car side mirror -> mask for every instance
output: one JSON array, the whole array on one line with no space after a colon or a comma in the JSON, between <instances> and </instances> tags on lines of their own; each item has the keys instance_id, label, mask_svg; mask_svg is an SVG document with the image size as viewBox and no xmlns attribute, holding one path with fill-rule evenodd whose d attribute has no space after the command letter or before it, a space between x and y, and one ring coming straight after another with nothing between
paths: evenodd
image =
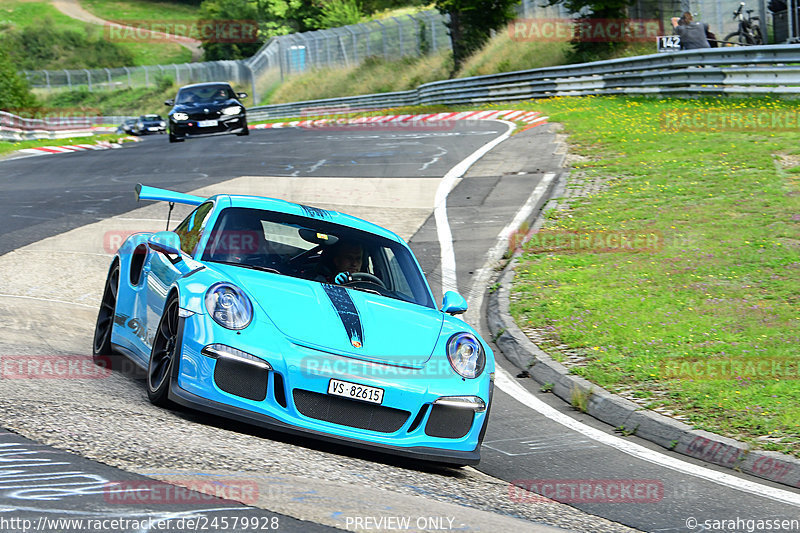
<instances>
[{"instance_id":1,"label":"car side mirror","mask_svg":"<svg viewBox=\"0 0 800 533\"><path fill-rule=\"evenodd\" d=\"M165 100L164 104L167 106L173 106L174 104L174 100L172 99L167 99L169 100Z\"/></svg>"},{"instance_id":2,"label":"car side mirror","mask_svg":"<svg viewBox=\"0 0 800 533\"><path fill-rule=\"evenodd\" d=\"M245 92L240 92L236 94L239 99L244 99L248 97L248 94Z\"/></svg>"},{"instance_id":3,"label":"car side mirror","mask_svg":"<svg viewBox=\"0 0 800 533\"><path fill-rule=\"evenodd\" d=\"M458 293L454 291L447 291L444 295L441 311L453 315L462 314L466 312L468 308L467 301Z\"/></svg>"},{"instance_id":4,"label":"car side mirror","mask_svg":"<svg viewBox=\"0 0 800 533\"><path fill-rule=\"evenodd\" d=\"M148 246L153 250L168 255L176 255L180 258L181 257L180 242L180 237L175 232L169 231L161 231L153 234L148 241Z\"/></svg>"}]
</instances>

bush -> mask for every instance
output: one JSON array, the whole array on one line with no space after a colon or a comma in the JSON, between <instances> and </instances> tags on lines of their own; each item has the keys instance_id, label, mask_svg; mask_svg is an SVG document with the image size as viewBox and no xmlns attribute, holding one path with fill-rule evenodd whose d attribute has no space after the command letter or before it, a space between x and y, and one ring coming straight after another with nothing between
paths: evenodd
<instances>
[{"instance_id":1,"label":"bush","mask_svg":"<svg viewBox=\"0 0 800 533\"><path fill-rule=\"evenodd\" d=\"M0 40L7 48L12 60L18 68L27 70L85 68L109 68L126 66L135 62L132 52L116 43L106 41L93 29L86 34L73 29L57 29L50 18L35 19L31 25L20 28L8 29L0 36Z\"/></svg>"},{"instance_id":2,"label":"bush","mask_svg":"<svg viewBox=\"0 0 800 533\"><path fill-rule=\"evenodd\" d=\"M26 80L17 73L17 67L11 60L10 56L0 42L0 109L9 109L28 108L35 105L35 99L30 90Z\"/></svg>"}]
</instances>

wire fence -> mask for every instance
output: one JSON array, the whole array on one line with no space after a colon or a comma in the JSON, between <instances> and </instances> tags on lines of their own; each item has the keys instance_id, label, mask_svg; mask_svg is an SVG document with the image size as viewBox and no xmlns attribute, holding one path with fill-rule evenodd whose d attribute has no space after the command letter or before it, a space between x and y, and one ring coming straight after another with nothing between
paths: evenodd
<instances>
[{"instance_id":1,"label":"wire fence","mask_svg":"<svg viewBox=\"0 0 800 533\"><path fill-rule=\"evenodd\" d=\"M98 69L22 71L31 87L45 90L85 88L90 91L158 86L159 82L184 84L208 81L228 81L250 89L254 104L258 104L258 96L266 93L288 76L312 69L350 67L360 65L367 57L376 56L389 60L409 56L419 57L451 50L451 44L446 24L447 18L434 9L412 14L337 28L273 37L252 57L242 60ZM738 24L731 15L741 0L637 0L629 7L629 17L637 19L660 19L666 35L672 33L669 19L686 11L694 12L698 19L709 23L719 38L737 29ZM568 13L562 4L551 6L543 5L543 0L521 0L518 9L518 17L528 19L570 19L576 16ZM763 0L753 1L756 16L765 11ZM764 13L762 21L770 14Z\"/></svg>"},{"instance_id":2,"label":"wire fence","mask_svg":"<svg viewBox=\"0 0 800 533\"><path fill-rule=\"evenodd\" d=\"M22 71L31 87L45 90L62 89L110 90L138 87L156 87L163 79L182 84L222 80L251 87L254 97L278 83L286 76L318 68L336 68L357 66L370 56L377 56L389 60L409 56L417 57L440 52L451 48L445 17L436 11L425 11L419 13L325 30L293 34L271 38L256 54L246 60L236 60L115 68L68 70L44 70Z\"/></svg>"}]
</instances>

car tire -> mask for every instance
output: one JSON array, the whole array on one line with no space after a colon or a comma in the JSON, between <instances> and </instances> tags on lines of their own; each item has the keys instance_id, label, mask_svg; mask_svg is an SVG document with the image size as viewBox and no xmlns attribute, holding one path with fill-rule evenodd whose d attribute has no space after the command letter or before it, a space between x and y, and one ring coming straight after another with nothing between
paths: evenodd
<instances>
[{"instance_id":1,"label":"car tire","mask_svg":"<svg viewBox=\"0 0 800 533\"><path fill-rule=\"evenodd\" d=\"M245 123L242 130L242 131L237 133L238 136L246 136L250 134L248 126L246 122Z\"/></svg>"},{"instance_id":2,"label":"car tire","mask_svg":"<svg viewBox=\"0 0 800 533\"><path fill-rule=\"evenodd\" d=\"M93 361L100 366L108 367L110 362L109 357L113 355L111 344L111 338L116 312L117 294L118 296L120 277L120 269L119 262L115 260L110 269L107 277L96 324L93 341Z\"/></svg>"},{"instance_id":3,"label":"car tire","mask_svg":"<svg viewBox=\"0 0 800 533\"><path fill-rule=\"evenodd\" d=\"M176 359L180 356L179 351L180 342L179 335L179 304L177 296L173 294L166 303L154 337L151 354L148 365L146 383L148 399L154 405L165 407L171 404L168 397L172 374Z\"/></svg>"},{"instance_id":4,"label":"car tire","mask_svg":"<svg viewBox=\"0 0 800 533\"><path fill-rule=\"evenodd\" d=\"M184 140L184 138L175 136L171 133L169 135L169 141L170 143L183 142Z\"/></svg>"}]
</instances>

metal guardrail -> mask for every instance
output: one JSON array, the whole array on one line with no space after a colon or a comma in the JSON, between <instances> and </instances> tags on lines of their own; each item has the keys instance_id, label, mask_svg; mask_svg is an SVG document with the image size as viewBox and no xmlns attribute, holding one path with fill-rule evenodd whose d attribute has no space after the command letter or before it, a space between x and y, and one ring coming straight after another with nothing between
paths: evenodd
<instances>
[{"instance_id":1,"label":"metal guardrail","mask_svg":"<svg viewBox=\"0 0 800 533\"><path fill-rule=\"evenodd\" d=\"M357 109L372 109L412 105L447 104L475 104L557 96L606 95L620 94L639 95L789 94L800 94L800 46L787 45L738 48L706 49L653 55L441 81L424 84L415 90L252 107L247 110L251 120L345 113Z\"/></svg>"}]
</instances>

